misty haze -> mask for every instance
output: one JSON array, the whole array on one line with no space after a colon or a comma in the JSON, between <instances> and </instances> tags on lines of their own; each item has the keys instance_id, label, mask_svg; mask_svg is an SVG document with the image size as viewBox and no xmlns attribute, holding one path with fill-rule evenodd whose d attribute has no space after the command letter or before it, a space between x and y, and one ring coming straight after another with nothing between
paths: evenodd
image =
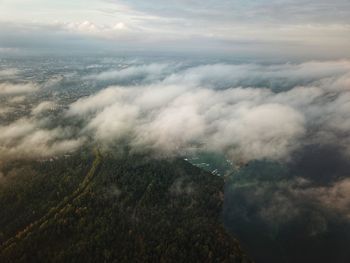
<instances>
[{"instance_id":1,"label":"misty haze","mask_svg":"<svg viewBox=\"0 0 350 263\"><path fill-rule=\"evenodd\" d=\"M167 1L91 0L87 1L1 0L0 6L0 262L167 262L346 263L350 262L350 75L350 2L343 0L224 1Z\"/></svg>"}]
</instances>

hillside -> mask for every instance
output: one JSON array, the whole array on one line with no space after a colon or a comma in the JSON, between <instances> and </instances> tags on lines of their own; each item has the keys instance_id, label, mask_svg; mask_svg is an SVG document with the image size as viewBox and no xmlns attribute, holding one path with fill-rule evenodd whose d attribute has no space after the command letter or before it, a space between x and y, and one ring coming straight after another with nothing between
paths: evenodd
<instances>
[{"instance_id":1,"label":"hillside","mask_svg":"<svg viewBox=\"0 0 350 263\"><path fill-rule=\"evenodd\" d=\"M0 207L2 215L0 222L0 262L249 262L241 250L237 241L226 233L221 223L224 181L220 178L203 171L180 159L168 160L156 160L138 156L115 157L111 155L103 155L96 151L95 156L87 154L79 154L62 158L39 162L24 162L7 165L3 182L0 188Z\"/></svg>"}]
</instances>

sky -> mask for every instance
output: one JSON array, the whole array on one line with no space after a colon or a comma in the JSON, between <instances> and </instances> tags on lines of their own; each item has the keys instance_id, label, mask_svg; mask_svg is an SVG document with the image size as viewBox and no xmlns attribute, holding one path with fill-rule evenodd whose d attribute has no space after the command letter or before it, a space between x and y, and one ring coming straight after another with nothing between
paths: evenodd
<instances>
[{"instance_id":1,"label":"sky","mask_svg":"<svg viewBox=\"0 0 350 263\"><path fill-rule=\"evenodd\" d=\"M203 1L195 0L85 0L70 1L66 0L0 0L0 53L15 54L77 51L90 53L119 52L127 51L136 52L152 52L230 55L244 57L279 57L319 59L349 58L350 20L350 2L346 0L246 0L207 0Z\"/></svg>"}]
</instances>

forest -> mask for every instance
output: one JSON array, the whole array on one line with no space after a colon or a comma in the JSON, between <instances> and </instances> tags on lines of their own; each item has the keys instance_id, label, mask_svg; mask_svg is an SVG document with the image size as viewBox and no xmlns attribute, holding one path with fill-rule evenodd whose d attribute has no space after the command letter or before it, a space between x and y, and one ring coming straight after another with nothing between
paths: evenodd
<instances>
[{"instance_id":1,"label":"forest","mask_svg":"<svg viewBox=\"0 0 350 263\"><path fill-rule=\"evenodd\" d=\"M224 182L223 178L204 171L181 159L155 159L133 154L118 156L109 153L101 154L97 149L93 154L87 151L68 156L42 161L18 161L7 164L0 190L0 208L4 213L0 220L1 233L0 262L13 262L251 262L241 249L238 241L228 234L222 226L222 211Z\"/></svg>"}]
</instances>

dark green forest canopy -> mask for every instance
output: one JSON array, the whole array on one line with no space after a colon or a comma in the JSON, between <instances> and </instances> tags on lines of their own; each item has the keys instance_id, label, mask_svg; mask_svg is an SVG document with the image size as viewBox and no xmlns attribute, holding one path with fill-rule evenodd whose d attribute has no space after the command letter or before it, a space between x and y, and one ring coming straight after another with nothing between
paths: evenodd
<instances>
[{"instance_id":1,"label":"dark green forest canopy","mask_svg":"<svg viewBox=\"0 0 350 263\"><path fill-rule=\"evenodd\" d=\"M114 157L106 154L102 157L98 151L95 155L83 153L42 162L21 162L7 165L4 181L0 186L0 207L2 214L0 221L1 230L0 235L1 241L0 262L249 262L235 239L226 233L221 223L224 182L222 178L203 171L180 159L158 160L137 156Z\"/></svg>"}]
</instances>

